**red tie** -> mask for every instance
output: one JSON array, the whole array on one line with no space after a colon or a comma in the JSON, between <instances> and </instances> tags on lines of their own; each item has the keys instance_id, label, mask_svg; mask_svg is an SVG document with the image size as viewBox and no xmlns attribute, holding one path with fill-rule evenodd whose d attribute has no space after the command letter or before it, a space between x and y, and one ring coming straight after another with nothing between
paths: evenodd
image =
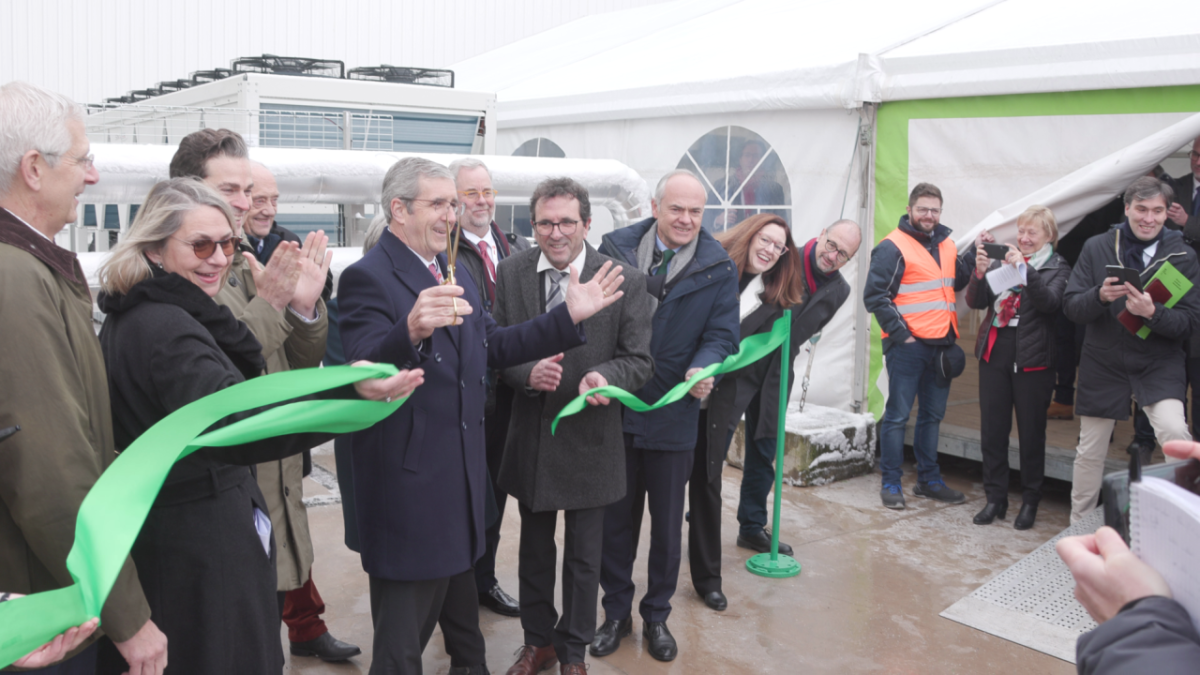
<instances>
[{"instance_id":1,"label":"red tie","mask_svg":"<svg viewBox=\"0 0 1200 675\"><path fill-rule=\"evenodd\" d=\"M439 284L443 284L443 277L436 263L430 263L429 268L430 272L435 278Z\"/></svg>"},{"instance_id":2,"label":"red tie","mask_svg":"<svg viewBox=\"0 0 1200 675\"><path fill-rule=\"evenodd\" d=\"M496 278L496 273L495 268L489 253L489 244L485 241L480 241L478 245L480 250L483 261L488 273L490 281L494 282Z\"/></svg>"}]
</instances>

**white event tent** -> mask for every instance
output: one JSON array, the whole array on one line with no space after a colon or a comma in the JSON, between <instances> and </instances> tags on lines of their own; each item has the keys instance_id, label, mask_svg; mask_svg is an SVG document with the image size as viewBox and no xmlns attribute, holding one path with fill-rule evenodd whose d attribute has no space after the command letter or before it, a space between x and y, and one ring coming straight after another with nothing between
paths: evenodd
<instances>
[{"instance_id":1,"label":"white event tent","mask_svg":"<svg viewBox=\"0 0 1200 675\"><path fill-rule=\"evenodd\" d=\"M681 0L581 19L451 66L461 87L497 92L498 154L525 154L616 159L638 171L651 185L676 166L698 170L708 183L713 214L745 215L742 202L788 217L797 241L806 241L839 217L853 218L864 227L864 251L843 270L855 290L820 342L808 399L822 405L881 413L883 398L877 386L882 364L877 333L860 300L869 247L896 226L912 186L925 180L940 185L946 197L944 219L962 248L985 226L1002 239L1013 232L1014 217L1033 202L1054 208L1063 232L1200 134L1200 19L1193 2L1169 0L1142 7L1109 0ZM1176 176L1187 168L1178 158L1166 166ZM772 185L743 180L756 171ZM756 201L744 196L756 185Z\"/></svg>"}]
</instances>

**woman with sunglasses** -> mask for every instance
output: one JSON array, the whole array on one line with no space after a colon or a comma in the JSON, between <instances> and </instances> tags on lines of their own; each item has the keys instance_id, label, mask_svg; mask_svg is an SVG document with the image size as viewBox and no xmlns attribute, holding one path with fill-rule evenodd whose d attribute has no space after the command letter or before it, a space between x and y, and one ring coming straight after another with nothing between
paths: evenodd
<instances>
[{"instance_id":1,"label":"woman with sunglasses","mask_svg":"<svg viewBox=\"0 0 1200 675\"><path fill-rule=\"evenodd\" d=\"M765 532L765 500L773 482L779 388L780 360L778 353L722 377L702 407L693 471L689 484L689 561L694 588L710 608L720 611L727 607L720 576L721 470L736 424L745 412L746 449L738 518L740 526L737 545L758 550L770 539ZM778 318L802 300L802 263L785 220L775 214L756 214L716 237L737 266L739 282L741 339L770 331ZM791 548L781 542L780 553L791 554Z\"/></svg>"},{"instance_id":2,"label":"woman with sunglasses","mask_svg":"<svg viewBox=\"0 0 1200 675\"><path fill-rule=\"evenodd\" d=\"M123 449L165 416L192 402L265 372L260 345L246 326L212 299L226 282L237 246L231 210L219 194L195 179L180 177L154 186L130 229L101 270L100 307L108 316L99 336L108 371L116 445ZM133 547L132 555L156 625L168 636L168 658L172 673L280 673L283 665L277 595L274 539L266 506L250 466L296 454L325 440L313 434L294 434L231 447L201 449L174 464ZM369 380L357 387L361 396L377 400L407 395L420 381L421 371L406 371L390 378ZM98 672L124 673L128 668L113 646L102 644ZM245 414L228 417L225 424L243 418Z\"/></svg>"}]
</instances>

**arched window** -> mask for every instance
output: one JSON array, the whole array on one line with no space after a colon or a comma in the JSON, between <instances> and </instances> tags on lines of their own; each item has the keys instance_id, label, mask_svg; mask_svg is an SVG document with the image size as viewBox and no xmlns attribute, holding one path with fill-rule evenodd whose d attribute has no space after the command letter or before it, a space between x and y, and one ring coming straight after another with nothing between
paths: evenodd
<instances>
[{"instance_id":1,"label":"arched window","mask_svg":"<svg viewBox=\"0 0 1200 675\"><path fill-rule=\"evenodd\" d=\"M532 237L532 231L528 201L528 195L524 196L525 202L513 202L514 195L506 195L500 194L497 201L495 221L501 230L514 232L527 237ZM524 157L566 158L565 153L560 146L547 139L538 137L527 141L522 144L513 152L511 156Z\"/></svg>"},{"instance_id":2,"label":"arched window","mask_svg":"<svg viewBox=\"0 0 1200 675\"><path fill-rule=\"evenodd\" d=\"M757 133L738 126L724 126L707 133L693 144L676 167L690 170L700 175L708 195L703 224L711 232L718 232L730 228L751 215L763 212L776 214L791 222L790 185L781 161L772 147Z\"/></svg>"}]
</instances>

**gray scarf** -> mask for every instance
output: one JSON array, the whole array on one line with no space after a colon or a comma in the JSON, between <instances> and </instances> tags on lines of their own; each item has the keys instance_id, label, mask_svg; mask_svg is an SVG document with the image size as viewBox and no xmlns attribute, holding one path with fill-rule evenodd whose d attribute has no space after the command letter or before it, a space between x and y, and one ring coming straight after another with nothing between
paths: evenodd
<instances>
[{"instance_id":1,"label":"gray scarf","mask_svg":"<svg viewBox=\"0 0 1200 675\"><path fill-rule=\"evenodd\" d=\"M637 252L637 262L639 270L648 275L653 263L653 256L656 249L657 220L649 229L640 242ZM665 283L670 284L688 265L695 254L699 238L699 232L692 241L680 248L670 262L667 276Z\"/></svg>"}]
</instances>

